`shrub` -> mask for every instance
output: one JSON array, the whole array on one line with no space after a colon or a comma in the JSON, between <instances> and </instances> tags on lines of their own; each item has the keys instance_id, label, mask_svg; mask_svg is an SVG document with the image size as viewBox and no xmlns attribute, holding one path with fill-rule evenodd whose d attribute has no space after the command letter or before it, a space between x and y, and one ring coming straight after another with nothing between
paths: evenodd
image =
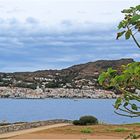
<instances>
[{"instance_id":1,"label":"shrub","mask_svg":"<svg viewBox=\"0 0 140 140\"><path fill-rule=\"evenodd\" d=\"M75 125L80 125L79 120L74 120L73 123Z\"/></svg>"},{"instance_id":2,"label":"shrub","mask_svg":"<svg viewBox=\"0 0 140 140\"><path fill-rule=\"evenodd\" d=\"M130 139L139 139L140 137L140 135L138 135L134 133L130 133L129 136L126 137L125 140Z\"/></svg>"},{"instance_id":3,"label":"shrub","mask_svg":"<svg viewBox=\"0 0 140 140\"><path fill-rule=\"evenodd\" d=\"M125 132L130 130L126 128L125 128L117 128L113 130L116 132Z\"/></svg>"},{"instance_id":4,"label":"shrub","mask_svg":"<svg viewBox=\"0 0 140 140\"><path fill-rule=\"evenodd\" d=\"M79 120L74 120L73 123L75 125L89 125L98 124L98 119L96 117L92 116L82 116L82 118L81 116Z\"/></svg>"},{"instance_id":5,"label":"shrub","mask_svg":"<svg viewBox=\"0 0 140 140\"><path fill-rule=\"evenodd\" d=\"M81 133L92 133L93 131L89 128L83 128L82 130L81 128Z\"/></svg>"},{"instance_id":6,"label":"shrub","mask_svg":"<svg viewBox=\"0 0 140 140\"><path fill-rule=\"evenodd\" d=\"M87 125L98 124L98 121L96 117L92 116L82 116L79 120L81 125Z\"/></svg>"}]
</instances>

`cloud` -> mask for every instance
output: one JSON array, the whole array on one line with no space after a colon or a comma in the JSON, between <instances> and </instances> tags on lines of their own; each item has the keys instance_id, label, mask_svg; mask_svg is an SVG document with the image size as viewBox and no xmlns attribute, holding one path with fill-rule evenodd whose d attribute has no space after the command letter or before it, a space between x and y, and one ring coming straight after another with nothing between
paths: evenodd
<instances>
[{"instance_id":1,"label":"cloud","mask_svg":"<svg viewBox=\"0 0 140 140\"><path fill-rule=\"evenodd\" d=\"M140 60L139 53L138 55L139 50L131 40L127 41L123 39L115 41L117 29L116 28L118 23L122 17L121 10L128 7L139 4L139 0L128 0L126 3L126 0L120 0L116 1L112 0L46 0L1 0L0 7L1 12L0 17L0 71L32 71L40 69L59 69L67 67L76 64L83 63L100 59L118 59L124 57L131 57L136 60Z\"/></svg>"},{"instance_id":2,"label":"cloud","mask_svg":"<svg viewBox=\"0 0 140 140\"><path fill-rule=\"evenodd\" d=\"M122 40L118 41L115 40L116 32L115 25L105 24L99 29L96 28L100 26L100 24L88 22L83 23L68 21L70 20L65 20L56 26L49 26L45 23L41 23L39 19L31 17L27 17L23 22L15 18L5 19L0 19L0 63L0 71L32 71L40 69L59 69L67 67L71 65L93 61L100 59L118 59L124 57L131 57L137 60L140 58L138 54L138 49L134 45L131 40L129 41Z\"/></svg>"}]
</instances>

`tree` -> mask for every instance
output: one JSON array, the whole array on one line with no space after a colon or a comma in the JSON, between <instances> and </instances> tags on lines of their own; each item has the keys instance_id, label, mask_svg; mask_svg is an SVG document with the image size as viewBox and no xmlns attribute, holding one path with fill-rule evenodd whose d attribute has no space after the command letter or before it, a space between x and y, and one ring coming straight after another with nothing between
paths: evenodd
<instances>
[{"instance_id":1,"label":"tree","mask_svg":"<svg viewBox=\"0 0 140 140\"><path fill-rule=\"evenodd\" d=\"M140 95L135 94L135 90L138 89L140 89L140 63L138 62L134 62L132 63L131 63L126 66L122 66L121 71L121 72L114 70L111 68L101 74L100 75L98 79L100 85L104 86L106 88L113 88L120 93L121 93L121 95L116 101L114 106L116 110L115 111L117 114L129 117L139 117L140 115ZM121 12L124 14L124 19L119 23L118 28L119 30L120 28L121 32L117 33L117 38L118 40L121 36L125 35L125 39L127 40L131 37L139 48L140 48L140 45L137 39L136 38L140 32L140 5L139 5L135 7L130 7L129 9L125 9Z\"/></svg>"},{"instance_id":2,"label":"tree","mask_svg":"<svg viewBox=\"0 0 140 140\"><path fill-rule=\"evenodd\" d=\"M129 9L125 9L121 12L124 14L124 19L119 23L118 28L119 29L122 31L117 34L117 38L118 40L121 36L125 35L125 39L127 39L128 40L131 36L132 38L138 47L140 48L140 45L137 39L136 40L137 33L140 33L140 5L139 5L135 7L130 7Z\"/></svg>"},{"instance_id":3,"label":"tree","mask_svg":"<svg viewBox=\"0 0 140 140\"><path fill-rule=\"evenodd\" d=\"M121 93L120 97L117 99L114 106L116 109L115 113L119 114L120 115L132 117L136 117L140 116L140 106L137 105L140 103L140 96L136 94L134 94L135 89L140 89L140 63L138 62L134 62L132 63L131 63L126 66L122 66L122 72L120 73L116 70L114 70L111 68L108 69L107 72L103 72L99 77L98 80L100 85L104 86L106 88L112 88L115 90L119 91L119 93Z\"/></svg>"}]
</instances>

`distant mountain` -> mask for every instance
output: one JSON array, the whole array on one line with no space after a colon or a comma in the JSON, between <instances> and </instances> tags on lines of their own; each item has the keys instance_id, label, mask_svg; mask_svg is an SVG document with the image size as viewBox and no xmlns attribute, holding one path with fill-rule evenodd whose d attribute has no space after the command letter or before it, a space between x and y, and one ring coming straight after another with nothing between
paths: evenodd
<instances>
[{"instance_id":1,"label":"distant mountain","mask_svg":"<svg viewBox=\"0 0 140 140\"><path fill-rule=\"evenodd\" d=\"M38 85L41 87L67 87L72 88L70 87L77 88L81 88L86 86L90 86L95 87L97 84L97 79L100 73L103 71L107 70L107 68L111 67L114 69L120 70L121 66L122 65L126 65L129 63L134 62L134 60L132 59L121 59L119 60L101 60L93 62L91 62L83 64L75 65L71 67L65 69L59 70L43 70L32 72L25 72L5 73L0 73L0 86L13 86L34 88Z\"/></svg>"}]
</instances>

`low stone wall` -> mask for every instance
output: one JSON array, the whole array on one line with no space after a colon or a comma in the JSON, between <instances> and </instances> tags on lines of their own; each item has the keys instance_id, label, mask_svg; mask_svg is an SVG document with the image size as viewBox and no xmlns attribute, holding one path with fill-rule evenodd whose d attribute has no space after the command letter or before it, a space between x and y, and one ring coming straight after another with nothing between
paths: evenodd
<instances>
[{"instance_id":1,"label":"low stone wall","mask_svg":"<svg viewBox=\"0 0 140 140\"><path fill-rule=\"evenodd\" d=\"M34 128L42 126L51 125L61 123L69 123L72 121L66 120L48 120L50 121L45 121L31 122L27 123L29 122L21 123L16 123L8 125L2 126L0 126L0 134L5 133L16 131L23 130L27 129Z\"/></svg>"}]
</instances>

